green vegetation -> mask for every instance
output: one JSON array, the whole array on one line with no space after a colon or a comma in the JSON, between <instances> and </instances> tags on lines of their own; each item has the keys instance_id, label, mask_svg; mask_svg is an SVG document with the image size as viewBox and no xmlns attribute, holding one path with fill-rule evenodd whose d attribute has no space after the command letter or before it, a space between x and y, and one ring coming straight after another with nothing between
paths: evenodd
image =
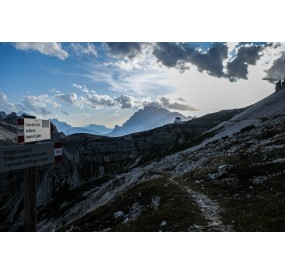
<instances>
[{"instance_id":1,"label":"green vegetation","mask_svg":"<svg viewBox=\"0 0 285 275\"><path fill-rule=\"evenodd\" d=\"M178 185L174 183L166 176L155 179L146 181L117 196L114 200L107 204L86 215L75 222L60 229L62 231L68 230L72 227L74 231L101 231L108 228L112 231L188 231L193 225L198 224L205 227L207 223L200 210L186 191ZM131 208L136 202L143 208L141 215L135 219L124 223L125 216L115 220L114 213L122 210L125 215L128 214ZM160 198L159 206L155 207L151 201L156 197ZM161 226L163 220L167 224Z\"/></svg>"},{"instance_id":2,"label":"green vegetation","mask_svg":"<svg viewBox=\"0 0 285 275\"><path fill-rule=\"evenodd\" d=\"M223 223L227 225L231 224L234 231L285 231L285 175L285 162L261 162L264 156L260 153L253 154L246 151L243 151L234 156L222 157L213 157L207 166L195 170L182 177L182 183L197 191L205 194L210 198L217 201L223 210L220 214ZM217 171L217 166L222 163L228 163L233 165L225 174L215 180L209 179L208 175Z\"/></svg>"}]
</instances>

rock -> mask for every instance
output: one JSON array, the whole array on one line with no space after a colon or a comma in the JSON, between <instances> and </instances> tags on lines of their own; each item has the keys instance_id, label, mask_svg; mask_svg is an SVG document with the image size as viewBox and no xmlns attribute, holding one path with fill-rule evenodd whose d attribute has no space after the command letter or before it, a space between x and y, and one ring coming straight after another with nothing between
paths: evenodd
<instances>
[{"instance_id":1,"label":"rock","mask_svg":"<svg viewBox=\"0 0 285 275\"><path fill-rule=\"evenodd\" d=\"M223 164L219 166L218 169L218 173L224 174L228 172L229 169L233 167L233 165Z\"/></svg>"},{"instance_id":2,"label":"rock","mask_svg":"<svg viewBox=\"0 0 285 275\"><path fill-rule=\"evenodd\" d=\"M161 198L158 196L156 196L152 198L152 205L155 209L159 207Z\"/></svg>"},{"instance_id":3,"label":"rock","mask_svg":"<svg viewBox=\"0 0 285 275\"><path fill-rule=\"evenodd\" d=\"M125 216L125 215L123 211L119 211L115 213L114 212L114 217L116 220Z\"/></svg>"},{"instance_id":4,"label":"rock","mask_svg":"<svg viewBox=\"0 0 285 275\"><path fill-rule=\"evenodd\" d=\"M142 205L141 205L137 202L135 202L130 209L128 214L126 215L125 216L125 221L124 219L123 223L126 223L130 221L135 220L140 216L145 209L146 208Z\"/></svg>"}]
</instances>

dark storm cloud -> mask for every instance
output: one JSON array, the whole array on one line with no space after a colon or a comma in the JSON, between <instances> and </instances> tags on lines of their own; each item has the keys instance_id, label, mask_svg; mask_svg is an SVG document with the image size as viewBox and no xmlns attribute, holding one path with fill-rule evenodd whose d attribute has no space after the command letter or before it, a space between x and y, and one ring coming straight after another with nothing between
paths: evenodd
<instances>
[{"instance_id":1,"label":"dark storm cloud","mask_svg":"<svg viewBox=\"0 0 285 275\"><path fill-rule=\"evenodd\" d=\"M264 47L260 45L259 46L251 45L252 46L247 46L241 47L239 48L236 56L231 62L227 63L227 77L228 77L230 81L235 81L238 79L247 79L248 71L248 65L255 65L257 60L259 60L261 55L260 54Z\"/></svg>"},{"instance_id":2,"label":"dark storm cloud","mask_svg":"<svg viewBox=\"0 0 285 275\"><path fill-rule=\"evenodd\" d=\"M223 62L225 58L226 60L228 53L228 47L224 44L218 43L214 43L212 47L205 53L201 53L196 51L189 59L192 64L196 65L199 71L201 72L205 70L208 74L219 78L223 76L224 76L223 69Z\"/></svg>"},{"instance_id":3,"label":"dark storm cloud","mask_svg":"<svg viewBox=\"0 0 285 275\"><path fill-rule=\"evenodd\" d=\"M285 70L285 53L283 53L281 57L274 61L273 65L272 66L269 70L265 71L268 74L262 79L267 80L272 83L284 78Z\"/></svg>"},{"instance_id":4,"label":"dark storm cloud","mask_svg":"<svg viewBox=\"0 0 285 275\"><path fill-rule=\"evenodd\" d=\"M202 53L197 50L188 46L184 43L156 43L154 47L153 53L156 58L164 65L168 67L175 67L182 72L186 70L186 69L190 69L189 64L195 65L200 72L207 71L208 74L216 77L220 77L224 76L223 69L223 59L227 58L228 48L225 44L219 43L214 43L212 47L205 53Z\"/></svg>"},{"instance_id":5,"label":"dark storm cloud","mask_svg":"<svg viewBox=\"0 0 285 275\"><path fill-rule=\"evenodd\" d=\"M168 67L178 67L179 65L188 61L188 55L194 53L194 49L190 48L187 49L183 43L156 43L153 50L153 55L164 65Z\"/></svg>"},{"instance_id":6,"label":"dark storm cloud","mask_svg":"<svg viewBox=\"0 0 285 275\"><path fill-rule=\"evenodd\" d=\"M239 79L247 79L249 65L256 65L256 61L260 59L262 50L273 45L269 43L257 43L259 44L239 43L235 58L225 64L225 61L228 57L228 46L224 43L212 43L209 49L203 52L199 49L188 43L163 42L150 44L152 49L152 53L159 63L169 68L177 68L182 74L185 70L189 70L191 66L195 66L200 73L205 71L210 75L219 78L226 78L233 82ZM106 43L109 50L113 56L122 57L127 57L131 59L142 53L142 48L144 43Z\"/></svg>"},{"instance_id":7,"label":"dark storm cloud","mask_svg":"<svg viewBox=\"0 0 285 275\"><path fill-rule=\"evenodd\" d=\"M197 49L192 48L189 44L183 43L154 43L153 54L161 64L167 67L173 67L178 69L182 72L190 68L191 65L196 66L199 72L205 71L210 75L219 78L226 78L232 81L236 81L239 79L247 79L248 73L248 65L256 65L256 62L260 59L262 50L273 45L270 43L261 43L257 45L256 44L242 43L240 44L235 58L229 62L225 66L224 62L228 57L228 46L224 43L213 43L211 47L206 52L202 52ZM276 64L276 70L279 67L283 68L283 64L279 63ZM271 72L274 73L274 67Z\"/></svg>"},{"instance_id":8,"label":"dark storm cloud","mask_svg":"<svg viewBox=\"0 0 285 275\"><path fill-rule=\"evenodd\" d=\"M110 52L113 56L124 57L126 57L130 59L134 58L137 55L141 53L142 49L143 43L135 42L109 42L105 44L107 44L107 47Z\"/></svg>"}]
</instances>

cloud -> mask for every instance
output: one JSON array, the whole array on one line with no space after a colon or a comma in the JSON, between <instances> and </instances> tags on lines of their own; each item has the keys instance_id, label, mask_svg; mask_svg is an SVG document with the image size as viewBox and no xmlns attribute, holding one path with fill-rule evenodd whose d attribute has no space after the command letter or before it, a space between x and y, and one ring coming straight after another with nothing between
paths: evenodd
<instances>
[{"instance_id":1,"label":"cloud","mask_svg":"<svg viewBox=\"0 0 285 275\"><path fill-rule=\"evenodd\" d=\"M181 97L177 99L179 102L173 102L168 98L164 96L159 96L154 100L149 97L132 96L130 95L122 94L119 96L99 95L93 90L88 89L85 85L76 84L72 84L72 86L82 91L84 95L82 98L82 102L85 107L93 109L97 109L108 108L113 107L119 109L135 109L150 105L174 110L185 111L198 111L198 109L187 104L181 102L185 102L185 99ZM65 100L66 102L73 103L74 97L70 98L70 94L65 96L61 95L55 96Z\"/></svg>"},{"instance_id":2,"label":"cloud","mask_svg":"<svg viewBox=\"0 0 285 275\"><path fill-rule=\"evenodd\" d=\"M52 115L54 114L46 109L47 108L42 107L39 109L39 113L43 115L44 116Z\"/></svg>"},{"instance_id":3,"label":"cloud","mask_svg":"<svg viewBox=\"0 0 285 275\"><path fill-rule=\"evenodd\" d=\"M108 107L115 106L115 103L113 99L108 95L100 95L93 90L89 90L85 85L73 84L72 85L72 86L80 90L86 95L81 97L85 105L86 106L91 108L100 109L103 107Z\"/></svg>"},{"instance_id":4,"label":"cloud","mask_svg":"<svg viewBox=\"0 0 285 275\"><path fill-rule=\"evenodd\" d=\"M4 93L0 93L0 111L2 110L8 113L22 111L22 112L37 116L38 115L47 116L52 114L53 113L46 109L47 105L51 105L54 107L58 107L61 106L57 103L52 101L52 98L49 98L49 96L45 94L37 96L24 96L21 103L17 104L10 103L7 97Z\"/></svg>"},{"instance_id":5,"label":"cloud","mask_svg":"<svg viewBox=\"0 0 285 275\"><path fill-rule=\"evenodd\" d=\"M76 93L71 93L65 94L61 93L54 96L54 97L64 102L69 103L77 107L83 108L84 106L84 101L83 97L78 97Z\"/></svg>"},{"instance_id":6,"label":"cloud","mask_svg":"<svg viewBox=\"0 0 285 275\"><path fill-rule=\"evenodd\" d=\"M131 58L125 58L117 57L115 56L116 59L112 61L108 61L104 62L105 67L108 67L119 68L124 71L132 71L136 70L145 71L161 71L162 67L158 64L157 60L153 54L153 43L143 43L140 50L137 55L136 55L130 59Z\"/></svg>"},{"instance_id":7,"label":"cloud","mask_svg":"<svg viewBox=\"0 0 285 275\"><path fill-rule=\"evenodd\" d=\"M107 95L100 95L98 94L94 91L88 91L90 92L86 92L85 103L88 107L94 108L96 109L100 109L104 107L110 107L115 106L115 102L114 99Z\"/></svg>"},{"instance_id":8,"label":"cloud","mask_svg":"<svg viewBox=\"0 0 285 275\"><path fill-rule=\"evenodd\" d=\"M183 102L185 102L185 99L181 97L180 97L176 99Z\"/></svg>"},{"instance_id":9,"label":"cloud","mask_svg":"<svg viewBox=\"0 0 285 275\"><path fill-rule=\"evenodd\" d=\"M140 54L141 54L143 45L143 43L135 42L109 42L107 43L106 43L108 51L110 52L113 57L126 58L127 58L131 59Z\"/></svg>"},{"instance_id":10,"label":"cloud","mask_svg":"<svg viewBox=\"0 0 285 275\"><path fill-rule=\"evenodd\" d=\"M201 53L196 51L192 54L189 56L189 60L192 64L197 66L197 70L201 72L205 70L209 75L214 76L219 78L223 76L224 76L223 69L223 62L227 57L228 52L228 48L225 44L219 43L214 43L212 47L205 53Z\"/></svg>"},{"instance_id":11,"label":"cloud","mask_svg":"<svg viewBox=\"0 0 285 275\"><path fill-rule=\"evenodd\" d=\"M169 68L177 68L182 74L185 70L189 70L192 66L195 66L199 72L205 71L210 75L219 78L225 78L232 82L241 79L247 79L248 73L248 65L255 65L264 53L263 51L268 47L272 47L275 45L268 43L263 43L258 45L246 43L213 43L211 47L206 51L202 53L199 49L195 49L186 43L155 43L153 47L153 54L159 63ZM280 75L277 71L284 68L280 58L271 71L268 71L268 79L276 79L276 77ZM269 75L273 73L273 77Z\"/></svg>"},{"instance_id":12,"label":"cloud","mask_svg":"<svg viewBox=\"0 0 285 275\"><path fill-rule=\"evenodd\" d=\"M227 42L226 44L228 48L228 53L229 57L233 56L233 54L234 56L237 50L237 46L239 45L239 42Z\"/></svg>"},{"instance_id":13,"label":"cloud","mask_svg":"<svg viewBox=\"0 0 285 275\"><path fill-rule=\"evenodd\" d=\"M49 105L53 106L55 108L59 108L61 105L54 101L53 102L53 98L52 98L46 94L41 94L43 95L35 96L24 96L21 104L18 105L18 108L25 112L29 113L30 114L39 114L45 116L51 115L53 113L48 110L45 108Z\"/></svg>"},{"instance_id":14,"label":"cloud","mask_svg":"<svg viewBox=\"0 0 285 275\"><path fill-rule=\"evenodd\" d=\"M188 53L187 54L187 49L183 43L156 43L153 50L153 54L157 59L160 62L167 67L174 67L179 68L179 65L188 61L187 59ZM195 50L191 48L188 49L191 50L191 55L194 51Z\"/></svg>"},{"instance_id":15,"label":"cloud","mask_svg":"<svg viewBox=\"0 0 285 275\"><path fill-rule=\"evenodd\" d=\"M0 92L0 111L4 111L8 113L12 113L11 112L15 111L15 105L9 102L8 97L7 98L6 94Z\"/></svg>"},{"instance_id":16,"label":"cloud","mask_svg":"<svg viewBox=\"0 0 285 275\"><path fill-rule=\"evenodd\" d=\"M171 102L171 99L168 98L163 96L159 96L155 101L150 101L152 100L148 99L143 102L143 106L153 106L158 107L179 111L197 111L200 109L191 106L187 104L183 104L176 102ZM185 99L181 98L180 98L177 100L185 102Z\"/></svg>"},{"instance_id":17,"label":"cloud","mask_svg":"<svg viewBox=\"0 0 285 275\"><path fill-rule=\"evenodd\" d=\"M174 67L178 69L182 72L186 70L190 69L190 65L195 65L200 72L206 71L210 75L217 77L221 77L224 75L223 70L223 62L226 57L227 59L228 48L225 44L219 43L215 43L206 52L202 53L198 50L195 49L184 43L156 43L154 47L153 54L157 57L158 61L167 67Z\"/></svg>"},{"instance_id":18,"label":"cloud","mask_svg":"<svg viewBox=\"0 0 285 275\"><path fill-rule=\"evenodd\" d=\"M23 99L23 104L32 108L37 108L46 107L48 103L49 104L56 108L59 108L61 105L54 101L53 100L50 96L46 94L41 94L43 95L35 96L24 96Z\"/></svg>"},{"instance_id":19,"label":"cloud","mask_svg":"<svg viewBox=\"0 0 285 275\"><path fill-rule=\"evenodd\" d=\"M49 56L53 56L59 58L60 60L64 60L68 57L68 53L64 50L61 48L61 44L60 43L52 42L18 42L14 44L14 45L16 49L26 51L32 50L33 51L37 51L45 55Z\"/></svg>"},{"instance_id":20,"label":"cloud","mask_svg":"<svg viewBox=\"0 0 285 275\"><path fill-rule=\"evenodd\" d=\"M137 107L135 103L135 101L134 97L133 97L126 95L122 95L114 99L117 103L119 103L122 109L130 109L136 107Z\"/></svg>"},{"instance_id":21,"label":"cloud","mask_svg":"<svg viewBox=\"0 0 285 275\"><path fill-rule=\"evenodd\" d=\"M70 47L72 51L73 51L76 56L81 56L85 55L97 57L98 55L98 54L94 45L95 44L89 43L71 43Z\"/></svg>"},{"instance_id":22,"label":"cloud","mask_svg":"<svg viewBox=\"0 0 285 275\"><path fill-rule=\"evenodd\" d=\"M65 111L61 111L62 114L68 116L71 114Z\"/></svg>"},{"instance_id":23,"label":"cloud","mask_svg":"<svg viewBox=\"0 0 285 275\"><path fill-rule=\"evenodd\" d=\"M269 69L269 70L264 71L267 73L265 77L262 79L267 80L272 83L284 78L285 70L285 53L283 52L279 58L274 61L272 66Z\"/></svg>"},{"instance_id":24,"label":"cloud","mask_svg":"<svg viewBox=\"0 0 285 275\"><path fill-rule=\"evenodd\" d=\"M119 96L113 96L98 94L96 91L88 89L85 85L73 84L71 85L84 93L84 96L81 97L82 102L84 106L85 107L93 109L97 109L108 108L113 107L119 109L129 109L142 107L145 101L150 99L143 97L144 98L122 94ZM70 100L68 102L72 103Z\"/></svg>"},{"instance_id":25,"label":"cloud","mask_svg":"<svg viewBox=\"0 0 285 275\"><path fill-rule=\"evenodd\" d=\"M263 46L259 45L260 46L252 45L244 45L246 46L241 46L238 50L235 58L230 62L228 62L226 67L227 69L227 79L228 77L230 81L235 81L238 79L247 79L248 71L248 66L251 65L255 65L258 59L259 61L260 57L260 53L263 49Z\"/></svg>"},{"instance_id":26,"label":"cloud","mask_svg":"<svg viewBox=\"0 0 285 275\"><path fill-rule=\"evenodd\" d=\"M196 108L188 105L186 104L176 103L178 102L171 103L169 98L163 97L159 97L158 100L160 106L164 108L176 110L183 111L196 111L200 110Z\"/></svg>"}]
</instances>

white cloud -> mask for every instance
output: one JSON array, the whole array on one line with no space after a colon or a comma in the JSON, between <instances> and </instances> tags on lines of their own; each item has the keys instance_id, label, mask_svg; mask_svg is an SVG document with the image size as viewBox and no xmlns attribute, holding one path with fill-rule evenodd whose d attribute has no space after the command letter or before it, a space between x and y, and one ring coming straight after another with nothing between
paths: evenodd
<instances>
[{"instance_id":1,"label":"white cloud","mask_svg":"<svg viewBox=\"0 0 285 275\"><path fill-rule=\"evenodd\" d=\"M24 96L22 102L22 104L19 104L18 107L20 110L29 114L36 115L40 115L45 116L52 115L52 112L47 109L48 106L53 106L51 107L58 108L62 106L54 100L54 97L50 97L50 96L46 94L41 94L43 95L33 96Z\"/></svg>"},{"instance_id":2,"label":"white cloud","mask_svg":"<svg viewBox=\"0 0 285 275\"><path fill-rule=\"evenodd\" d=\"M54 99L52 98L46 94L41 94L43 95L35 96L24 96L23 103L27 106L31 106L35 108L37 108L46 107L48 103L49 104L56 108L58 108L62 105L52 100Z\"/></svg>"},{"instance_id":3,"label":"white cloud","mask_svg":"<svg viewBox=\"0 0 285 275\"><path fill-rule=\"evenodd\" d=\"M236 53L237 51L236 46L240 43L238 42L228 42L226 43L228 48L228 53L232 55Z\"/></svg>"},{"instance_id":4,"label":"white cloud","mask_svg":"<svg viewBox=\"0 0 285 275\"><path fill-rule=\"evenodd\" d=\"M14 111L15 111L15 105L9 102L9 100L7 96L6 95L6 94L0 92L0 111L6 111L4 112L10 113Z\"/></svg>"},{"instance_id":5,"label":"white cloud","mask_svg":"<svg viewBox=\"0 0 285 275\"><path fill-rule=\"evenodd\" d=\"M133 97L126 95L122 95L120 96L116 98L115 97L115 101L119 103L120 104L122 109L130 109L136 107L135 101L134 97Z\"/></svg>"},{"instance_id":6,"label":"white cloud","mask_svg":"<svg viewBox=\"0 0 285 275\"><path fill-rule=\"evenodd\" d=\"M89 43L72 43L70 46L70 47L75 54L75 55L79 56L86 55L97 57L98 55L98 54L94 45L95 44Z\"/></svg>"},{"instance_id":7,"label":"white cloud","mask_svg":"<svg viewBox=\"0 0 285 275\"><path fill-rule=\"evenodd\" d=\"M0 93L0 111L5 111L6 113L17 112L21 111L28 114L38 116L36 115L47 116L53 114L46 108L49 106L56 108L60 107L61 105L56 102L55 102L53 97L49 97L47 94L43 94L38 96L24 96L22 99L21 103L15 104L11 103L8 98L4 93Z\"/></svg>"},{"instance_id":8,"label":"white cloud","mask_svg":"<svg viewBox=\"0 0 285 275\"><path fill-rule=\"evenodd\" d=\"M62 48L60 43L52 42L18 42L13 45L17 48L15 49L27 51L32 50L37 51L45 55L49 56L53 56L59 58L60 60L64 60L68 57L68 53L64 50Z\"/></svg>"},{"instance_id":9,"label":"white cloud","mask_svg":"<svg viewBox=\"0 0 285 275\"><path fill-rule=\"evenodd\" d=\"M164 97L159 97L158 100L160 106L164 108L180 111L198 111L198 109L187 104L183 104L175 102L170 102L172 101L168 98ZM186 101L182 98L179 98L179 101Z\"/></svg>"},{"instance_id":10,"label":"white cloud","mask_svg":"<svg viewBox=\"0 0 285 275\"><path fill-rule=\"evenodd\" d=\"M135 69L143 71L163 71L165 70L157 61L153 54L153 48L154 44L153 43L150 43L142 45L141 54L136 55L132 58L121 58L114 62L109 62L104 64L107 66L114 66L126 71L134 70Z\"/></svg>"},{"instance_id":11,"label":"white cloud","mask_svg":"<svg viewBox=\"0 0 285 275\"><path fill-rule=\"evenodd\" d=\"M99 109L113 107L117 109L128 109L139 108L143 106L144 106L145 102L151 102L151 98L141 97L137 97L124 94L122 94L119 96L114 96L98 94L96 91L88 89L85 85L73 84L71 85L84 93L84 96L81 97L82 103L83 103L85 107L87 107L91 109ZM65 100L70 102L68 103L72 103L70 99ZM62 96L60 97L64 98L66 97Z\"/></svg>"},{"instance_id":12,"label":"white cloud","mask_svg":"<svg viewBox=\"0 0 285 275\"><path fill-rule=\"evenodd\" d=\"M260 65L265 69L269 69L274 63L275 59L276 60L284 54L285 50L285 43L271 43L273 44L269 47L267 47L263 50L263 54L257 64L257 66Z\"/></svg>"},{"instance_id":13,"label":"white cloud","mask_svg":"<svg viewBox=\"0 0 285 275\"><path fill-rule=\"evenodd\" d=\"M109 86L109 90L113 91L120 94L127 93L132 95L145 96L155 96L159 94L165 94L174 91L174 87L169 82L165 73L166 72L150 71L146 71L134 69L135 70L121 70L114 68L107 73L102 71L97 68L91 69L86 76L94 82L96 83L100 82L105 84Z\"/></svg>"},{"instance_id":14,"label":"white cloud","mask_svg":"<svg viewBox=\"0 0 285 275\"><path fill-rule=\"evenodd\" d=\"M61 93L54 96L54 97L64 102L69 103L77 107L83 108L84 106L84 98L82 97L78 97L76 93L71 93L65 94Z\"/></svg>"},{"instance_id":15,"label":"white cloud","mask_svg":"<svg viewBox=\"0 0 285 275\"><path fill-rule=\"evenodd\" d=\"M82 99L84 106L93 109L100 109L109 107L113 107L117 109L135 109L142 108L148 105L156 105L154 106L180 111L197 111L198 109L189 105L186 103L179 103L164 96L150 97L131 96L131 95L122 94L119 96L112 97L108 95L101 95L97 94L94 90L89 90L85 85L73 84L73 86L82 91L85 95ZM177 101L185 102L185 99L180 97ZM67 100L72 103L70 99Z\"/></svg>"},{"instance_id":16,"label":"white cloud","mask_svg":"<svg viewBox=\"0 0 285 275\"><path fill-rule=\"evenodd\" d=\"M86 105L91 108L100 109L104 107L112 107L116 105L114 99L107 95L99 95L95 92L91 91L93 92L90 92L86 93L85 102Z\"/></svg>"}]
</instances>

